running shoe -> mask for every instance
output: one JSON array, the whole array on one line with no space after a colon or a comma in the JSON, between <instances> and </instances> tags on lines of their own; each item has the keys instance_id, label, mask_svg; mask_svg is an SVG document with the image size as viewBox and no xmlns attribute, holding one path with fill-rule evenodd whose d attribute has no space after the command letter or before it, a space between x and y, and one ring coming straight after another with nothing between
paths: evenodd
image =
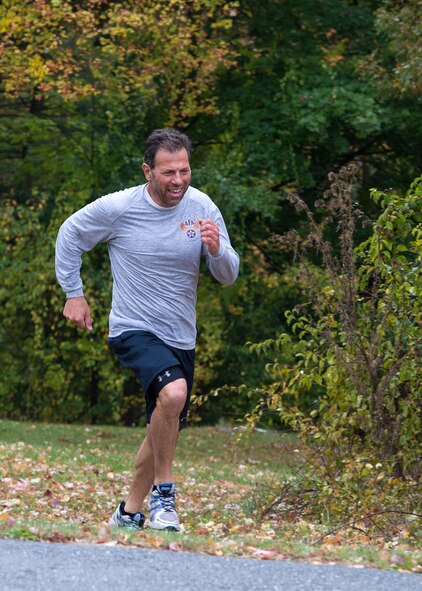
<instances>
[{"instance_id":1,"label":"running shoe","mask_svg":"<svg viewBox=\"0 0 422 591\"><path fill-rule=\"evenodd\" d=\"M148 502L148 508L150 512L150 516L146 523L148 527L159 530L179 531L183 530L175 509L175 500L176 486L172 483L162 483L164 484L154 485L151 491Z\"/></svg>"},{"instance_id":2,"label":"running shoe","mask_svg":"<svg viewBox=\"0 0 422 591\"><path fill-rule=\"evenodd\" d=\"M145 517L140 511L134 514L123 514L125 504L123 500L114 513L111 517L109 521L109 525L115 527L127 527L135 530L139 530L143 529Z\"/></svg>"}]
</instances>

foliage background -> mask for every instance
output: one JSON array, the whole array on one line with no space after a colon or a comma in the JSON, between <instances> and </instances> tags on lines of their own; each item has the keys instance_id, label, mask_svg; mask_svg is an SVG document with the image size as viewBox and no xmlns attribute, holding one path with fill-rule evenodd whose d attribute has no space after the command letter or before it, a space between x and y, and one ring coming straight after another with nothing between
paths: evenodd
<instances>
[{"instance_id":1,"label":"foliage background","mask_svg":"<svg viewBox=\"0 0 422 591\"><path fill-rule=\"evenodd\" d=\"M377 216L380 206L369 199L369 188L405 190L421 170L422 132L420 41L422 27L418 1L320 0L269 0L265 2L213 0L132 0L120 3L107 0L4 0L0 8L0 188L1 192L0 325L0 416L7 418L133 425L143 422L143 401L133 377L118 366L106 347L108 309L110 304L110 274L106 251L102 246L85 256L83 270L86 293L95 314L95 332L84 336L66 324L61 316L64 299L54 277L54 242L60 224L75 210L99 196L141 182L142 144L152 129L172 124L187 131L194 141L193 183L208 193L222 209L235 247L242 256L241 277L233 287L221 288L203 271L199 290L196 396L204 395L225 384L244 385L249 393L213 398L195 410L193 418L207 422L233 419L250 408L260 395L253 391L271 383L262 359L251 356L244 344L274 337L287 328L284 312L307 297L306 286L297 281L290 253L275 246L270 237L292 228L305 232L303 222L286 197L296 190L308 204L327 188L327 174L353 159L363 170L357 200L365 213ZM267 425L280 426L279 414L271 412L261 419Z\"/></svg>"}]
</instances>

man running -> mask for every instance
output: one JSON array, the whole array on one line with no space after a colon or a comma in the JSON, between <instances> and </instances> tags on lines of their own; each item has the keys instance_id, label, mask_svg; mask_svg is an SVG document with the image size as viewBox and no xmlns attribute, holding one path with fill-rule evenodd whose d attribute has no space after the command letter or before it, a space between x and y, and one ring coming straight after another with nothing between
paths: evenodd
<instances>
[{"instance_id":1,"label":"man running","mask_svg":"<svg viewBox=\"0 0 422 591\"><path fill-rule=\"evenodd\" d=\"M207 195L190 186L191 175L190 158L192 147L188 135L169 128L153 131L146 141L143 170L147 183L101 197L70 216L60 228L56 246L56 275L67 297L63 315L81 329L92 330L91 311L84 296L80 271L82 254L101 242L107 242L113 278L112 305L109 320L109 346L123 365L132 369L143 386L146 402L147 434L136 456L134 476L126 500L121 502L110 519L111 525L141 529L146 521L141 508L148 494L149 519L146 524L155 529L180 531L181 526L175 507L175 487L172 468L179 430L185 428L193 380L196 331L196 299L201 253L213 275L221 284L230 285L237 279L240 258L231 245L224 221L218 208Z\"/></svg>"}]
</instances>

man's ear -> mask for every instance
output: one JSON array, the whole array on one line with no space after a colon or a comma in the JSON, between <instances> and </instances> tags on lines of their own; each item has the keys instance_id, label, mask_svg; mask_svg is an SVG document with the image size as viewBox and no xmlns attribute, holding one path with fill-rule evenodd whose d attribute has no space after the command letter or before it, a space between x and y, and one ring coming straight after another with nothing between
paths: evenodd
<instances>
[{"instance_id":1,"label":"man's ear","mask_svg":"<svg viewBox=\"0 0 422 591\"><path fill-rule=\"evenodd\" d=\"M151 180L151 169L149 165L144 162L142 165L142 170L147 181Z\"/></svg>"}]
</instances>

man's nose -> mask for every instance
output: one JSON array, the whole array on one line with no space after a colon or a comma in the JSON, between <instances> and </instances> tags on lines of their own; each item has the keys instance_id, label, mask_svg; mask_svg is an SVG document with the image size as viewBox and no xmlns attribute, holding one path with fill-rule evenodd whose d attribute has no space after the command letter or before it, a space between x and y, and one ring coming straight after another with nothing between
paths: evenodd
<instances>
[{"instance_id":1,"label":"man's nose","mask_svg":"<svg viewBox=\"0 0 422 591\"><path fill-rule=\"evenodd\" d=\"M183 179L180 173L176 172L173 176L172 178L172 182L179 185L183 184Z\"/></svg>"}]
</instances>

